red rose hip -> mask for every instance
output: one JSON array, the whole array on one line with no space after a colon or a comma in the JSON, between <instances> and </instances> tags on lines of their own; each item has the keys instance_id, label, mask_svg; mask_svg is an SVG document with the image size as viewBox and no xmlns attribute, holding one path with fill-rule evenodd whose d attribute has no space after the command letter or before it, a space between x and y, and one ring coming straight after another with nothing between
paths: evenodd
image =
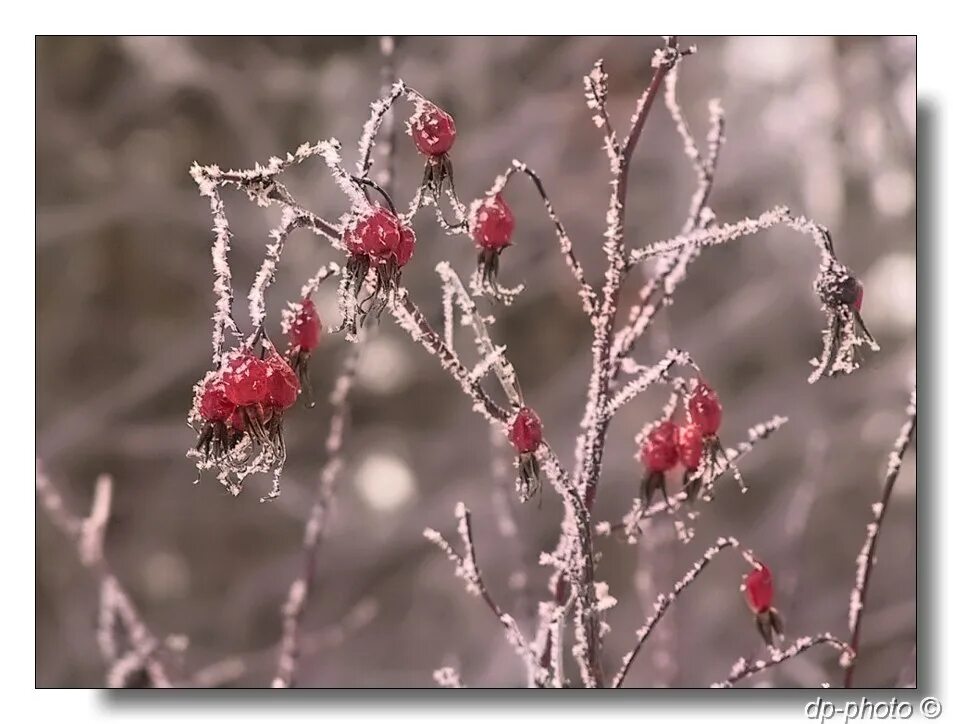
<instances>
[{"instance_id":1,"label":"red rose hip","mask_svg":"<svg viewBox=\"0 0 953 724\"><path fill-rule=\"evenodd\" d=\"M282 356L273 351L266 361L267 367L267 402L279 411L290 408L295 402L298 396L300 387L298 377Z\"/></svg>"},{"instance_id":2,"label":"red rose hip","mask_svg":"<svg viewBox=\"0 0 953 724\"><path fill-rule=\"evenodd\" d=\"M773 582L770 570L762 562L757 562L756 567L744 577L744 590L746 601L753 612L757 614L766 612L771 609L773 602Z\"/></svg>"},{"instance_id":3,"label":"red rose hip","mask_svg":"<svg viewBox=\"0 0 953 724\"><path fill-rule=\"evenodd\" d=\"M515 220L511 210L500 193L483 200L478 206L473 213L471 234L477 246L486 252L498 252L509 245L515 226Z\"/></svg>"},{"instance_id":4,"label":"red rose hip","mask_svg":"<svg viewBox=\"0 0 953 724\"><path fill-rule=\"evenodd\" d=\"M679 462L679 455L677 445L677 429L675 424L670 421L663 421L655 426L642 443L641 452L641 459L646 468L653 473L661 473L671 469Z\"/></svg>"},{"instance_id":5,"label":"red rose hip","mask_svg":"<svg viewBox=\"0 0 953 724\"><path fill-rule=\"evenodd\" d=\"M310 298L306 298L302 302L290 325L289 335L292 346L300 351L309 352L316 348L319 342L322 329L322 325L314 304Z\"/></svg>"},{"instance_id":6,"label":"red rose hip","mask_svg":"<svg viewBox=\"0 0 953 724\"><path fill-rule=\"evenodd\" d=\"M699 427L705 437L717 434L722 420L722 407L717 393L704 381L698 381L690 396L688 403L688 413L691 421Z\"/></svg>"},{"instance_id":7,"label":"red rose hip","mask_svg":"<svg viewBox=\"0 0 953 724\"><path fill-rule=\"evenodd\" d=\"M268 370L266 363L252 353L244 352L233 358L228 364L222 376L225 394L230 401L236 405L243 406L254 404L265 400L267 393L267 383L266 379Z\"/></svg>"},{"instance_id":8,"label":"red rose hip","mask_svg":"<svg viewBox=\"0 0 953 724\"><path fill-rule=\"evenodd\" d=\"M519 411L509 429L508 438L520 454L535 453L542 441L542 427L541 422L535 411L527 407L523 407Z\"/></svg>"},{"instance_id":9,"label":"red rose hip","mask_svg":"<svg viewBox=\"0 0 953 724\"><path fill-rule=\"evenodd\" d=\"M425 155L433 157L447 153L453 145L456 135L456 130L453 118L447 113L433 104L427 103L416 118L411 121L411 131L414 142L419 152Z\"/></svg>"},{"instance_id":10,"label":"red rose hip","mask_svg":"<svg viewBox=\"0 0 953 724\"><path fill-rule=\"evenodd\" d=\"M209 380L202 391L199 402L199 413L204 420L215 423L227 421L237 407L227 396L224 384L220 376L216 376Z\"/></svg>"},{"instance_id":11,"label":"red rose hip","mask_svg":"<svg viewBox=\"0 0 953 724\"><path fill-rule=\"evenodd\" d=\"M357 257L365 257L377 267L392 263L399 269L408 263L413 254L416 240L414 231L408 226L403 225L397 217L386 209L376 206L370 214L359 220L345 232L344 242L350 254Z\"/></svg>"}]
</instances>

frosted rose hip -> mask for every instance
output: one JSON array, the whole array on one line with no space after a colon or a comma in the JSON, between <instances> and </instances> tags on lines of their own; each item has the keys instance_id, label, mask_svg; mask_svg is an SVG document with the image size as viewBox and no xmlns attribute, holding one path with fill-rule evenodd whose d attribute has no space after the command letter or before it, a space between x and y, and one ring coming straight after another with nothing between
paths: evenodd
<instances>
[{"instance_id":1,"label":"frosted rose hip","mask_svg":"<svg viewBox=\"0 0 953 724\"><path fill-rule=\"evenodd\" d=\"M378 267L393 261L399 269L404 266L413 255L416 238L412 228L403 225L395 215L378 206L372 213L361 219L345 233L344 242L349 252L354 256L365 256Z\"/></svg>"},{"instance_id":2,"label":"frosted rose hip","mask_svg":"<svg viewBox=\"0 0 953 724\"><path fill-rule=\"evenodd\" d=\"M454 143L456 135L455 123L452 117L447 113L433 104L426 104L419 116L412 125L412 136L418 150L423 154L430 156L437 156L447 153Z\"/></svg>"},{"instance_id":3,"label":"frosted rose hip","mask_svg":"<svg viewBox=\"0 0 953 724\"><path fill-rule=\"evenodd\" d=\"M316 348L320 339L322 328L321 322L313 302L310 298L306 298L302 302L290 326L289 335L292 346L302 351L307 352Z\"/></svg>"},{"instance_id":4,"label":"frosted rose hip","mask_svg":"<svg viewBox=\"0 0 953 724\"><path fill-rule=\"evenodd\" d=\"M746 575L744 581L744 587L745 597L750 608L756 613L763 613L771 609L773 602L773 582L770 570L763 564L758 562L760 568L756 568Z\"/></svg>"},{"instance_id":5,"label":"frosted rose hip","mask_svg":"<svg viewBox=\"0 0 953 724\"><path fill-rule=\"evenodd\" d=\"M510 428L508 436L511 442L519 453L534 453L542 442L542 426L539 418L533 410L527 407L523 407L519 411Z\"/></svg>"},{"instance_id":6,"label":"frosted rose hip","mask_svg":"<svg viewBox=\"0 0 953 724\"><path fill-rule=\"evenodd\" d=\"M294 371L287 363L282 356L273 351L266 361L268 370L267 377L267 402L279 410L286 410L294 404L298 396L300 387L298 378Z\"/></svg>"},{"instance_id":7,"label":"frosted rose hip","mask_svg":"<svg viewBox=\"0 0 953 724\"><path fill-rule=\"evenodd\" d=\"M228 399L236 405L241 406L253 404L264 401L267 394L267 366L265 362L253 354L245 352L232 359L228 364L222 376L225 393Z\"/></svg>"},{"instance_id":8,"label":"frosted rose hip","mask_svg":"<svg viewBox=\"0 0 953 724\"><path fill-rule=\"evenodd\" d=\"M646 468L651 472L664 472L671 469L678 463L679 457L677 446L677 429L675 424L669 421L665 421L656 425L643 441L641 451L641 459Z\"/></svg>"},{"instance_id":9,"label":"frosted rose hip","mask_svg":"<svg viewBox=\"0 0 953 724\"><path fill-rule=\"evenodd\" d=\"M208 381L201 394L199 404L199 412L202 418L209 422L225 422L232 415L236 406L227 396L223 382L219 376Z\"/></svg>"},{"instance_id":10,"label":"frosted rose hip","mask_svg":"<svg viewBox=\"0 0 953 724\"><path fill-rule=\"evenodd\" d=\"M500 193L482 201L474 213L473 221L472 236L478 247L486 251L497 252L510 245L510 241L515 227L515 220L511 210Z\"/></svg>"}]
</instances>

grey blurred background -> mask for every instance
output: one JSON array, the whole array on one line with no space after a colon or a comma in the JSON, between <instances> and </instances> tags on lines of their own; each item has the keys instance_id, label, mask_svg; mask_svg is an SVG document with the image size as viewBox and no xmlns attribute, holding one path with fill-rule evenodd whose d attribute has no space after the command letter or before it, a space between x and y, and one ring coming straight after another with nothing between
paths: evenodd
<instances>
[{"instance_id":1,"label":"grey blurred background","mask_svg":"<svg viewBox=\"0 0 953 724\"><path fill-rule=\"evenodd\" d=\"M275 504L258 504L270 481L258 479L236 500L210 478L198 484L186 451L195 439L185 422L193 383L210 364L210 214L187 172L192 161L242 169L308 141L337 136L355 161L354 145L381 80L376 38L152 38L41 38L37 40L37 452L78 511L87 507L96 474L110 471L117 485L107 553L156 633L187 635L190 646L174 670L183 679L230 686L266 686L274 672L281 602L300 564L299 545L329 418L326 399L344 351L344 340L326 337L311 366L319 405L290 412L284 494ZM883 348L854 376L807 385L808 361L819 349L822 317L811 289L817 259L810 241L782 228L706 253L635 355L641 363L653 362L668 345L687 348L722 394L727 443L742 439L749 425L782 413L792 421L741 464L751 489L745 497L729 482L699 519L695 541L683 546L665 524L653 527L645 547L602 538L599 575L620 602L611 612L605 667L613 672L647 612L637 582L665 591L717 535L735 535L774 568L779 606L793 635L829 630L843 636L855 562L916 365L915 39L909 38L688 38L700 51L682 65L679 96L696 136L705 135L709 97L723 99L728 134L710 206L726 222L784 203L831 227L839 256L865 283L864 315ZM428 355L385 318L362 357L339 497L318 565L315 595L305 617L302 686L430 686L434 668L453 664L467 685L522 685L522 668L482 601L467 594L444 557L420 535L425 525L453 534L453 504L462 499L472 510L481 565L499 602L529 627L518 571L556 541L561 505L549 489L541 506L515 504L519 546L498 535L492 443L485 425ZM538 170L592 280L599 279L608 177L600 138L582 98L581 79L597 58L605 58L617 128L623 126L648 79L654 38L400 38L397 73L454 115L459 135L452 154L460 195L473 199L516 156ZM542 207L526 179L515 179L506 195L517 217L516 244L503 255L503 282L527 281L528 290L511 309L498 309L495 336L508 345L526 394L565 462L570 462L589 366L589 331ZM757 633L737 590L744 566L725 554L678 602L633 668L631 685L703 686L724 677L737 657L759 652ZM37 513L37 686L98 686L103 674L94 639L96 589L65 540ZM894 685L915 638L915 449L910 449L883 532L866 617L859 686ZM695 178L661 102L650 117L632 172L627 238L638 245L677 232L688 209ZM643 395L615 421L594 520L619 520L636 494L640 474L631 438L657 412L663 393ZM475 253L462 237L446 238L425 211L416 223L419 243L404 280L433 321L439 321L440 297L432 267L443 258L468 275ZM276 216L229 192L236 296L244 298ZM271 299L272 315L333 252L305 231L291 237ZM811 686L842 680L831 652L815 650L760 678L762 685ZM330 218L345 208L321 160L299 167L288 183L302 203ZM396 197L406 203L423 170L411 140L399 136ZM543 597L549 570L529 565L524 592L530 602ZM325 321L335 319L333 295L317 297Z\"/></svg>"}]
</instances>

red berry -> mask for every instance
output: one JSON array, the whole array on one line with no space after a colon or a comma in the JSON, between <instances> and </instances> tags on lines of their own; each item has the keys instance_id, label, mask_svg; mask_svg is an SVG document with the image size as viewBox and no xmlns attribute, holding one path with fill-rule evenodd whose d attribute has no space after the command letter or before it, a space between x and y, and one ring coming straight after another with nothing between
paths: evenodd
<instances>
[{"instance_id":1,"label":"red berry","mask_svg":"<svg viewBox=\"0 0 953 724\"><path fill-rule=\"evenodd\" d=\"M400 269L409 261L414 251L416 237L412 229L401 224L398 218L388 211L377 205L372 213L361 219L345 232L344 241L349 252L355 256L366 256L377 265L383 265L392 259Z\"/></svg>"},{"instance_id":2,"label":"red berry","mask_svg":"<svg viewBox=\"0 0 953 724\"><path fill-rule=\"evenodd\" d=\"M523 407L519 411L509 429L508 438L519 453L534 453L542 442L542 425L538 416L531 408Z\"/></svg>"},{"instance_id":3,"label":"red berry","mask_svg":"<svg viewBox=\"0 0 953 724\"><path fill-rule=\"evenodd\" d=\"M456 134L455 124L452 117L447 113L433 104L427 104L412 123L412 136L416 146L420 153L430 156L436 156L447 153L453 145Z\"/></svg>"},{"instance_id":4,"label":"red berry","mask_svg":"<svg viewBox=\"0 0 953 724\"><path fill-rule=\"evenodd\" d=\"M267 403L279 410L284 410L289 408L295 403L300 389L298 377L282 356L273 351L266 360L267 370Z\"/></svg>"},{"instance_id":5,"label":"red berry","mask_svg":"<svg viewBox=\"0 0 953 724\"><path fill-rule=\"evenodd\" d=\"M704 435L698 424L690 423L678 428L677 439L677 449L680 462L687 470L692 471L696 470L701 461L704 445Z\"/></svg>"},{"instance_id":6,"label":"red berry","mask_svg":"<svg viewBox=\"0 0 953 724\"><path fill-rule=\"evenodd\" d=\"M744 592L747 603L754 613L761 613L768 610L772 607L774 593L772 577L769 568L759 561L756 568L747 574L744 579Z\"/></svg>"},{"instance_id":7,"label":"red berry","mask_svg":"<svg viewBox=\"0 0 953 724\"><path fill-rule=\"evenodd\" d=\"M679 453L677 447L677 426L670 421L663 421L655 426L642 443L641 454L641 459L646 468L651 472L665 472L674 467L679 462Z\"/></svg>"},{"instance_id":8,"label":"red berry","mask_svg":"<svg viewBox=\"0 0 953 724\"><path fill-rule=\"evenodd\" d=\"M500 193L484 200L476 209L473 220L472 236L478 247L488 251L498 251L508 246L515 226L515 221L512 212Z\"/></svg>"},{"instance_id":9,"label":"red berry","mask_svg":"<svg viewBox=\"0 0 953 724\"><path fill-rule=\"evenodd\" d=\"M223 373L222 378L226 396L234 405L243 406L263 402L267 395L267 378L268 367L265 362L253 354L245 352L232 359Z\"/></svg>"},{"instance_id":10,"label":"red berry","mask_svg":"<svg viewBox=\"0 0 953 724\"><path fill-rule=\"evenodd\" d=\"M722 408L717 394L705 381L699 381L692 392L688 402L688 413L692 422L699 426L705 436L715 435L720 427L722 419Z\"/></svg>"},{"instance_id":11,"label":"red berry","mask_svg":"<svg viewBox=\"0 0 953 724\"><path fill-rule=\"evenodd\" d=\"M414 253L416 240L415 232L408 226L400 226L400 239L395 253L398 267L403 268L409 261Z\"/></svg>"},{"instance_id":12,"label":"red berry","mask_svg":"<svg viewBox=\"0 0 953 724\"><path fill-rule=\"evenodd\" d=\"M306 298L302 302L300 307L292 322L289 332L290 339L293 347L305 352L313 350L318 345L322 328L321 321L313 302L310 298Z\"/></svg>"},{"instance_id":13,"label":"red berry","mask_svg":"<svg viewBox=\"0 0 953 724\"><path fill-rule=\"evenodd\" d=\"M231 416L235 409L235 404L227 396L221 376L216 376L207 382L201 393L199 404L199 411L202 418L209 422L224 422Z\"/></svg>"}]
</instances>

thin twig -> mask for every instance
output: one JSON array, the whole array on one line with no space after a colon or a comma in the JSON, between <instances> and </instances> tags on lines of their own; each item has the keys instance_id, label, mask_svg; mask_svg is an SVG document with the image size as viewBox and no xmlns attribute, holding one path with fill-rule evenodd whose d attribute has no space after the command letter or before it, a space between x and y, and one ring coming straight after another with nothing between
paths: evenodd
<instances>
[{"instance_id":1,"label":"thin twig","mask_svg":"<svg viewBox=\"0 0 953 724\"><path fill-rule=\"evenodd\" d=\"M898 477L905 452L911 441L917 422L917 408L916 385L911 391L906 412L907 417L893 446L889 459L880 500L872 506L874 519L867 527L867 535L857 559L857 571L855 585L851 592L848 619L851 641L850 645L855 655L845 670L844 688L852 687L861 634L861 626L870 580L871 573L876 561L876 549L882 525L895 483Z\"/></svg>"},{"instance_id":2,"label":"thin twig","mask_svg":"<svg viewBox=\"0 0 953 724\"><path fill-rule=\"evenodd\" d=\"M727 548L737 548L740 543L733 537L723 537L718 539L675 585L672 591L667 594L660 594L655 603L653 613L636 633L636 642L632 649L624 657L619 671L613 679L612 688L621 688L633 662L643 645L676 598L683 592L721 551Z\"/></svg>"},{"instance_id":3,"label":"thin twig","mask_svg":"<svg viewBox=\"0 0 953 724\"><path fill-rule=\"evenodd\" d=\"M325 441L326 460L318 477L314 502L304 531L302 571L292 583L282 610L283 620L283 631L278 660L278 669L272 684L272 688L286 688L294 686L295 671L299 655L300 624L303 613L308 603L314 580L317 552L326 530L329 508L333 499L339 474L343 464L340 454L342 449L344 430L349 412L349 396L353 385L360 348L359 344L350 347L329 400L333 411L328 434Z\"/></svg>"},{"instance_id":4,"label":"thin twig","mask_svg":"<svg viewBox=\"0 0 953 724\"><path fill-rule=\"evenodd\" d=\"M541 669L531 648L526 641L513 617L502 610L492 597L485 585L476 558L476 551L473 539L470 512L461 501L455 508L455 516L458 521L458 533L464 549L462 554L458 553L439 532L430 528L425 529L424 536L443 550L455 567L456 575L464 580L469 593L480 596L499 621L504 630L507 640L523 661L532 675L542 685L548 678L548 674Z\"/></svg>"},{"instance_id":5,"label":"thin twig","mask_svg":"<svg viewBox=\"0 0 953 724\"><path fill-rule=\"evenodd\" d=\"M728 678L722 681L711 684L711 688L730 688L740 681L760 672L775 666L799 655L813 647L822 644L828 645L840 652L842 657L850 659L852 655L850 646L843 641L827 632L810 637L802 637L785 650L771 649L769 658L752 661L741 657L732 668Z\"/></svg>"}]
</instances>

